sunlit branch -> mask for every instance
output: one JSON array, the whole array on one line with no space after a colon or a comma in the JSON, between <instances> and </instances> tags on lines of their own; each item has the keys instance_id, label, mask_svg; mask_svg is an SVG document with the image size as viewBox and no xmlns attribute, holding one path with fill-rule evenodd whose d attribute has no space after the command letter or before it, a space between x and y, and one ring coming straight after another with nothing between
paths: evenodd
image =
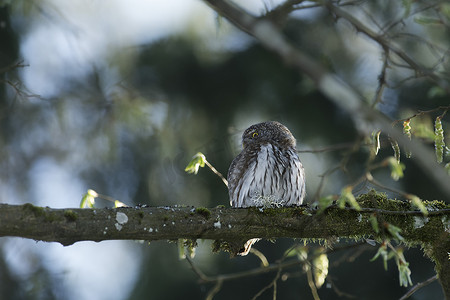
<instances>
[{"instance_id":1,"label":"sunlit branch","mask_svg":"<svg viewBox=\"0 0 450 300\"><path fill-rule=\"evenodd\" d=\"M449 109L450 111L450 105L448 106L440 106L433 109L427 110L424 111L420 110L416 113L411 116L408 117L408 118L396 120L393 123L393 125L397 124L397 123L412 119L416 117L421 116L426 114L430 114L441 110L444 112L440 115L443 116L444 116Z\"/></svg>"},{"instance_id":2,"label":"sunlit branch","mask_svg":"<svg viewBox=\"0 0 450 300\"><path fill-rule=\"evenodd\" d=\"M205 159L204 161L207 166L211 169L211 171L219 177L228 188L228 182L222 174L216 169Z\"/></svg>"}]
</instances>

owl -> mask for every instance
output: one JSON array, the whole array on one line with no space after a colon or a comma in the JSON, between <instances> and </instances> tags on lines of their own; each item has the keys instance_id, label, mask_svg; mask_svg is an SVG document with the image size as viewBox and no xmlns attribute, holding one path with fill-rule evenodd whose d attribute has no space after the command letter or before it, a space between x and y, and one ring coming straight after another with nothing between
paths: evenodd
<instances>
[{"instance_id":1,"label":"owl","mask_svg":"<svg viewBox=\"0 0 450 300\"><path fill-rule=\"evenodd\" d=\"M297 206L302 204L305 193L305 173L296 151L296 140L287 127L276 121L269 121L253 125L246 129L242 136L243 150L231 163L228 173L228 184L231 207L266 207ZM257 238L247 241L239 255L246 255Z\"/></svg>"}]
</instances>

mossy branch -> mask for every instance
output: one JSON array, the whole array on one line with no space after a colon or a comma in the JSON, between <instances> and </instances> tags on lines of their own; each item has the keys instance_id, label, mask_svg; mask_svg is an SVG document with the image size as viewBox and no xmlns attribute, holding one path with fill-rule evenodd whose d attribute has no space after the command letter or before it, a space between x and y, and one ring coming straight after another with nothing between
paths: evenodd
<instances>
[{"instance_id":1,"label":"mossy branch","mask_svg":"<svg viewBox=\"0 0 450 300\"><path fill-rule=\"evenodd\" d=\"M450 247L450 205L438 201L424 202L429 212L426 218L408 202L387 199L380 194L370 193L356 198L362 210L347 207L343 209L333 205L319 213L317 209L309 206L285 208L257 208L239 209L219 207L213 208L175 207L141 207L133 208L125 207L110 209L56 209L34 206L30 204L20 205L0 204L0 236L15 236L50 242L58 242L64 245L70 245L79 241L130 240L146 240L211 239L217 241L213 244L220 249L255 237L271 239L283 237L309 239L332 239L337 237L360 239L370 237L378 240L393 239L392 233L387 229L391 226L399 227L403 242L409 246L420 245L424 247L426 254L435 261L437 271L446 295L450 295L450 261L448 255ZM378 220L377 231L373 225L374 217Z\"/></svg>"},{"instance_id":2,"label":"mossy branch","mask_svg":"<svg viewBox=\"0 0 450 300\"><path fill-rule=\"evenodd\" d=\"M141 207L133 208L125 207L110 209L54 209L47 207L40 207L29 204L21 205L0 204L0 236L15 236L50 242L58 242L64 245L70 245L79 241L126 240L175 240L180 238L195 239L232 240L258 237L270 239L284 237L310 239L326 239L336 237L362 238L370 236L381 239L390 238L388 231L375 232L370 220L375 213L378 219L402 229L401 235L409 244L429 243L448 233L450 210L445 204L438 202L440 208L430 212L426 218L420 212L408 210L401 200L385 200L385 208L369 208L367 202L361 202L361 196L358 203L364 205L360 211L350 208L341 209L336 206L329 207L322 214L317 214L317 209L308 206L287 208L257 208L239 209L218 207L214 208L175 207Z\"/></svg>"}]
</instances>

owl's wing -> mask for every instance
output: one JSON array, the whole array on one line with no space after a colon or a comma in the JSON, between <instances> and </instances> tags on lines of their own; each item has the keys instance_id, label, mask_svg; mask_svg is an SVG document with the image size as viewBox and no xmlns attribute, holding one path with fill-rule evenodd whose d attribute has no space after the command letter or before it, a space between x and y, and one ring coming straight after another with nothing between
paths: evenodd
<instances>
[{"instance_id":1,"label":"owl's wing","mask_svg":"<svg viewBox=\"0 0 450 300\"><path fill-rule=\"evenodd\" d=\"M229 168L227 177L228 183L229 194L230 200L230 204L232 207L236 207L237 202L237 198L236 189L238 187L240 178L242 177L243 169L243 156L242 152L236 156L232 162Z\"/></svg>"},{"instance_id":2,"label":"owl's wing","mask_svg":"<svg viewBox=\"0 0 450 300\"><path fill-rule=\"evenodd\" d=\"M282 168L281 186L282 186L284 190L283 194L286 206L297 206L302 204L305 193L305 174L303 166L295 151L291 149L283 153Z\"/></svg>"}]
</instances>

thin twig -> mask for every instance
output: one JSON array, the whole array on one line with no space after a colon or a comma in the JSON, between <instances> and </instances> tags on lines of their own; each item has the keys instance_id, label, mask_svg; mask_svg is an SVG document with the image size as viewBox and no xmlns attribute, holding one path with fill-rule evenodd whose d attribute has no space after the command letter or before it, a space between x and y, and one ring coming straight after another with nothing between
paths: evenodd
<instances>
[{"instance_id":1,"label":"thin twig","mask_svg":"<svg viewBox=\"0 0 450 300\"><path fill-rule=\"evenodd\" d=\"M396 125L397 123L409 120L414 118L425 114L429 114L433 113L437 111L443 110L444 111L443 114L445 114L449 109L450 111L450 105L448 106L440 106L433 109L427 110L421 111L423 110L418 110L418 112L407 118L403 119L395 120L392 124L392 125Z\"/></svg>"},{"instance_id":2,"label":"thin twig","mask_svg":"<svg viewBox=\"0 0 450 300\"><path fill-rule=\"evenodd\" d=\"M208 293L206 299L207 300L212 300L215 295L219 292L222 286L223 282L224 281L219 279L214 286Z\"/></svg>"},{"instance_id":3,"label":"thin twig","mask_svg":"<svg viewBox=\"0 0 450 300\"><path fill-rule=\"evenodd\" d=\"M308 284L310 287L312 295L314 299L315 300L320 300L320 298L317 292L317 289L315 284L314 281L311 267L308 267L306 274L307 274L307 278Z\"/></svg>"},{"instance_id":4,"label":"thin twig","mask_svg":"<svg viewBox=\"0 0 450 300\"><path fill-rule=\"evenodd\" d=\"M313 197L314 201L316 201L316 203L319 199L323 189L326 183L328 176L337 171L341 169L341 167L340 165L326 171L326 172L318 176L321 178L320 181L319 185Z\"/></svg>"},{"instance_id":5,"label":"thin twig","mask_svg":"<svg viewBox=\"0 0 450 300\"><path fill-rule=\"evenodd\" d=\"M449 93L450 93L450 87L446 85L440 77L429 68L420 65L400 47L393 42L388 40L386 37L374 31L367 26L353 15L342 9L336 6L330 1L325 1L325 7L329 9L332 13L341 18L346 20L355 27L356 30L362 33L379 44L383 47L388 49L395 54L400 58L411 68L416 71L417 75L424 75L431 80L437 85Z\"/></svg>"},{"instance_id":6,"label":"thin twig","mask_svg":"<svg viewBox=\"0 0 450 300\"><path fill-rule=\"evenodd\" d=\"M206 275L198 268L197 267L193 262L189 255L186 255L186 259L190 265L192 269L201 280L207 282L213 281L215 280L210 280L210 278Z\"/></svg>"},{"instance_id":7,"label":"thin twig","mask_svg":"<svg viewBox=\"0 0 450 300\"><path fill-rule=\"evenodd\" d=\"M358 140L353 143L345 143L346 147L344 147L349 149L345 154L340 163L339 166L333 167L335 168L330 169L321 175L320 174L321 179L318 187L313 197L314 201L318 201L320 197L320 195L325 185L325 182L328 176L339 170L346 172L346 166L352 154L357 151L357 149L361 146L362 140ZM340 145L343 147L344 143Z\"/></svg>"},{"instance_id":8,"label":"thin twig","mask_svg":"<svg viewBox=\"0 0 450 300\"><path fill-rule=\"evenodd\" d=\"M24 61L22 60L15 62L2 68L0 68L0 74L5 73L7 72L15 69L29 67L29 64L24 64Z\"/></svg>"},{"instance_id":9,"label":"thin twig","mask_svg":"<svg viewBox=\"0 0 450 300\"><path fill-rule=\"evenodd\" d=\"M267 290L272 287L274 287L274 290L273 299L276 299L276 283L280 276L281 272L281 270L283 269L279 268L277 273L273 280L267 285L258 292L252 299L253 300L255 300L260 296Z\"/></svg>"},{"instance_id":10,"label":"thin twig","mask_svg":"<svg viewBox=\"0 0 450 300\"><path fill-rule=\"evenodd\" d=\"M326 281L330 283L333 290L339 297L343 297L351 299L355 299L358 298L353 295L342 291L341 291L334 282L331 278L331 276L328 276Z\"/></svg>"},{"instance_id":11,"label":"thin twig","mask_svg":"<svg viewBox=\"0 0 450 300\"><path fill-rule=\"evenodd\" d=\"M114 197L106 196L108 195L97 194L97 197L113 203L115 204L119 204L121 208L122 207L131 207L131 206L123 202L113 198Z\"/></svg>"},{"instance_id":12,"label":"thin twig","mask_svg":"<svg viewBox=\"0 0 450 300\"><path fill-rule=\"evenodd\" d=\"M378 76L378 84L373 101L371 107L373 108L379 103L383 103L382 98L383 93L384 89L386 86L386 73L387 69L389 66L389 50L388 48L384 48L384 53L383 66L382 66L380 74Z\"/></svg>"},{"instance_id":13,"label":"thin twig","mask_svg":"<svg viewBox=\"0 0 450 300\"><path fill-rule=\"evenodd\" d=\"M399 19L390 23L391 24L386 24L382 30L382 34L384 35L388 34L386 33L391 30L391 29L399 24L404 22L405 18L403 15L399 18ZM426 10L433 8L442 4L439 2L436 3L433 3L431 4L418 9L409 14L408 18Z\"/></svg>"},{"instance_id":14,"label":"thin twig","mask_svg":"<svg viewBox=\"0 0 450 300\"><path fill-rule=\"evenodd\" d=\"M400 190L385 186L375 179L373 177L370 172L366 174L367 180L367 181L374 185L387 191L389 191L402 196L406 198L408 197L408 193L405 192Z\"/></svg>"},{"instance_id":15,"label":"thin twig","mask_svg":"<svg viewBox=\"0 0 450 300\"><path fill-rule=\"evenodd\" d=\"M404 300L408 298L418 290L433 282L438 279L438 278L437 274L422 282L418 283L414 286L405 294L400 298L398 299L400 300Z\"/></svg>"},{"instance_id":16,"label":"thin twig","mask_svg":"<svg viewBox=\"0 0 450 300\"><path fill-rule=\"evenodd\" d=\"M301 153L318 153L336 151L346 149L348 149L354 147L354 143L339 143L341 144L330 145L332 146L327 146L322 148L316 149L299 150L296 152Z\"/></svg>"},{"instance_id":17,"label":"thin twig","mask_svg":"<svg viewBox=\"0 0 450 300\"><path fill-rule=\"evenodd\" d=\"M205 159L204 161L207 166L218 176L219 176L226 186L228 187L228 182L220 172L216 169Z\"/></svg>"}]
</instances>

